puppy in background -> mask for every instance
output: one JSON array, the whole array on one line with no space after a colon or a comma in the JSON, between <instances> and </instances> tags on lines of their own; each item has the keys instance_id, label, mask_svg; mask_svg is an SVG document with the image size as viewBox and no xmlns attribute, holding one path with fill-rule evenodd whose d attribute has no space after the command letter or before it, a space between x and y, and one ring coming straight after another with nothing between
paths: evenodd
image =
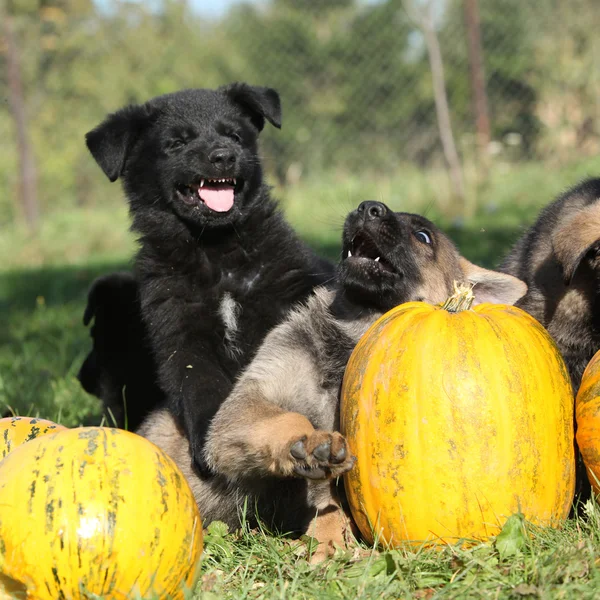
<instances>
[{"instance_id":1,"label":"puppy in background","mask_svg":"<svg viewBox=\"0 0 600 600\"><path fill-rule=\"evenodd\" d=\"M286 320L270 332L212 421L207 438L204 460L219 477L209 481L199 479L190 468L188 443L170 414L162 410L151 415L139 432L166 451L183 470L193 490L205 523L218 518L237 528L244 497L249 497L261 520L282 531L308 532L320 542L313 560L323 559L335 546L344 544L346 521L333 480L352 468L354 460L339 429L339 393L346 364L356 343L374 321L396 305L413 300L439 304L453 292L453 281L474 283L477 302L515 303L526 291L525 284L512 276L482 269L462 258L450 240L432 223L419 215L392 212L384 203L366 201L346 218L343 236L343 251L335 290L317 289L307 302L291 311Z\"/></svg>"},{"instance_id":2,"label":"puppy in background","mask_svg":"<svg viewBox=\"0 0 600 600\"><path fill-rule=\"evenodd\" d=\"M143 419L153 409L164 402L165 397L157 383L157 367L152 354L145 325L142 320L138 285L132 274L125 272L118 272L96 278L90 289L83 319L85 327L93 321L90 332L94 345L81 366L77 377L85 391L103 400L105 418L108 424L133 431L139 427Z\"/></svg>"},{"instance_id":3,"label":"puppy in background","mask_svg":"<svg viewBox=\"0 0 600 600\"><path fill-rule=\"evenodd\" d=\"M516 244L499 269L524 281L528 287L528 293L515 304L531 314L547 328L557 344L566 362L575 394L578 389L585 366L600 347L600 178L590 179L567 191L541 211L538 219Z\"/></svg>"}]
</instances>

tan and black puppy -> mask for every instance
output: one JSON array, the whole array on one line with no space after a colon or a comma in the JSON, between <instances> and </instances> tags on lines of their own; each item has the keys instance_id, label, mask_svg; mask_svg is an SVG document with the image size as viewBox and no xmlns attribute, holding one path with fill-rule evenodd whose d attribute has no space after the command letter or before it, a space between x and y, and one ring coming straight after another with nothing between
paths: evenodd
<instances>
[{"instance_id":1,"label":"tan and black puppy","mask_svg":"<svg viewBox=\"0 0 600 600\"><path fill-rule=\"evenodd\" d=\"M339 393L345 366L357 341L377 318L398 304L414 299L439 304L452 292L455 281L476 283L474 290L478 301L514 303L527 291L524 283L511 276L481 269L462 258L450 240L435 225L420 215L393 212L381 202L364 202L346 218L343 237L343 258L339 266L337 288L333 291L318 288L306 303L291 311L286 320L268 334L252 362L239 377L233 390L216 414L208 433L204 460L219 477L211 482L198 478L190 468L188 443L167 411L154 413L139 432L168 452L187 475L206 523L219 518L237 527L244 497L256 506L258 517L279 529L301 533L308 531L321 543L316 557L324 557L334 544L344 543L345 518L335 491L335 478L352 468L354 461L338 428Z\"/></svg>"},{"instance_id":2,"label":"tan and black puppy","mask_svg":"<svg viewBox=\"0 0 600 600\"><path fill-rule=\"evenodd\" d=\"M563 194L543 210L536 222L517 243L504 261L501 270L525 281L528 286L528 292L516 305L527 311L545 326L556 342L567 364L575 393L578 388L586 365L600 346L600 179L589 179Z\"/></svg>"}]
</instances>

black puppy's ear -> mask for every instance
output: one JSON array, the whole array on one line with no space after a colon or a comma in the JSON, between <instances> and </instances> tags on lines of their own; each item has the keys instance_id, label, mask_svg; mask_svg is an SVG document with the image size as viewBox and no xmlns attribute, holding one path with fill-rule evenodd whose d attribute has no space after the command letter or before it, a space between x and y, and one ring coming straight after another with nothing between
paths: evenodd
<instances>
[{"instance_id":1,"label":"black puppy's ear","mask_svg":"<svg viewBox=\"0 0 600 600\"><path fill-rule=\"evenodd\" d=\"M89 291L88 295L87 304L84 312L83 321L83 325L87 327L96 314L97 302L97 281L95 281Z\"/></svg>"},{"instance_id":2,"label":"black puppy's ear","mask_svg":"<svg viewBox=\"0 0 600 600\"><path fill-rule=\"evenodd\" d=\"M600 200L580 210L557 229L552 236L552 245L555 256L562 267L565 285L569 285L572 281L581 262L588 253L600 245Z\"/></svg>"},{"instance_id":3,"label":"black puppy's ear","mask_svg":"<svg viewBox=\"0 0 600 600\"><path fill-rule=\"evenodd\" d=\"M122 173L126 162L127 156L132 144L148 120L151 112L147 106L132 105L124 108L108 116L99 126L87 133L85 137L87 146L94 158L111 182L115 182Z\"/></svg>"},{"instance_id":4,"label":"black puppy's ear","mask_svg":"<svg viewBox=\"0 0 600 600\"><path fill-rule=\"evenodd\" d=\"M88 292L87 303L84 313L83 322L85 326L89 325L92 318L96 316L99 308L116 306L121 310L124 315L131 313L132 308L135 304L138 297L138 287L137 282L133 274L129 272L120 271L98 277L93 281Z\"/></svg>"},{"instance_id":5,"label":"black puppy's ear","mask_svg":"<svg viewBox=\"0 0 600 600\"><path fill-rule=\"evenodd\" d=\"M253 86L243 83L236 83L220 88L220 91L228 96L230 100L246 109L250 114L253 122L259 131L262 131L265 119L277 128L281 128L281 104L279 95L276 90L268 87Z\"/></svg>"}]
</instances>

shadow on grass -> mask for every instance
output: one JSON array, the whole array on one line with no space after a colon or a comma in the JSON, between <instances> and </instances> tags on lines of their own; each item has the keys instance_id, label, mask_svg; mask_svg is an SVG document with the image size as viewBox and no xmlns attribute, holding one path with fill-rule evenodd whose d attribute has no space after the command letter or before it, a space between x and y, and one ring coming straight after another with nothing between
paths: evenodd
<instances>
[{"instance_id":1,"label":"shadow on grass","mask_svg":"<svg viewBox=\"0 0 600 600\"><path fill-rule=\"evenodd\" d=\"M54 306L73 301L85 302L88 289L92 281L100 275L118 270L127 270L131 267L126 261L117 263L65 266L54 266L8 271L0 274L0 320L7 309L14 308L26 309L29 307L33 310L38 303L38 298L43 298L43 302L48 306Z\"/></svg>"},{"instance_id":2,"label":"shadow on grass","mask_svg":"<svg viewBox=\"0 0 600 600\"><path fill-rule=\"evenodd\" d=\"M2 413L8 406L18 414L35 415L64 423L69 426L81 424L99 424L100 403L84 392L76 378L80 366L91 347L89 332L82 321L89 286L96 276L116 270L127 269L128 264L118 263L24 269L0 273L0 409Z\"/></svg>"}]
</instances>

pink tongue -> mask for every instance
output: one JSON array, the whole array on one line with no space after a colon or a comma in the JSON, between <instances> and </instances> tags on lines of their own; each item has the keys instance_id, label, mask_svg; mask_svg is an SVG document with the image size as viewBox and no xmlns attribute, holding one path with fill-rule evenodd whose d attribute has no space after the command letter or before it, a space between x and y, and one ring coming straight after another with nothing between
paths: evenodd
<instances>
[{"instance_id":1,"label":"pink tongue","mask_svg":"<svg viewBox=\"0 0 600 600\"><path fill-rule=\"evenodd\" d=\"M209 188L205 187L199 188L198 192L201 199L211 210L218 212L226 212L230 210L234 203L234 191L233 187L217 189L213 188Z\"/></svg>"}]
</instances>

